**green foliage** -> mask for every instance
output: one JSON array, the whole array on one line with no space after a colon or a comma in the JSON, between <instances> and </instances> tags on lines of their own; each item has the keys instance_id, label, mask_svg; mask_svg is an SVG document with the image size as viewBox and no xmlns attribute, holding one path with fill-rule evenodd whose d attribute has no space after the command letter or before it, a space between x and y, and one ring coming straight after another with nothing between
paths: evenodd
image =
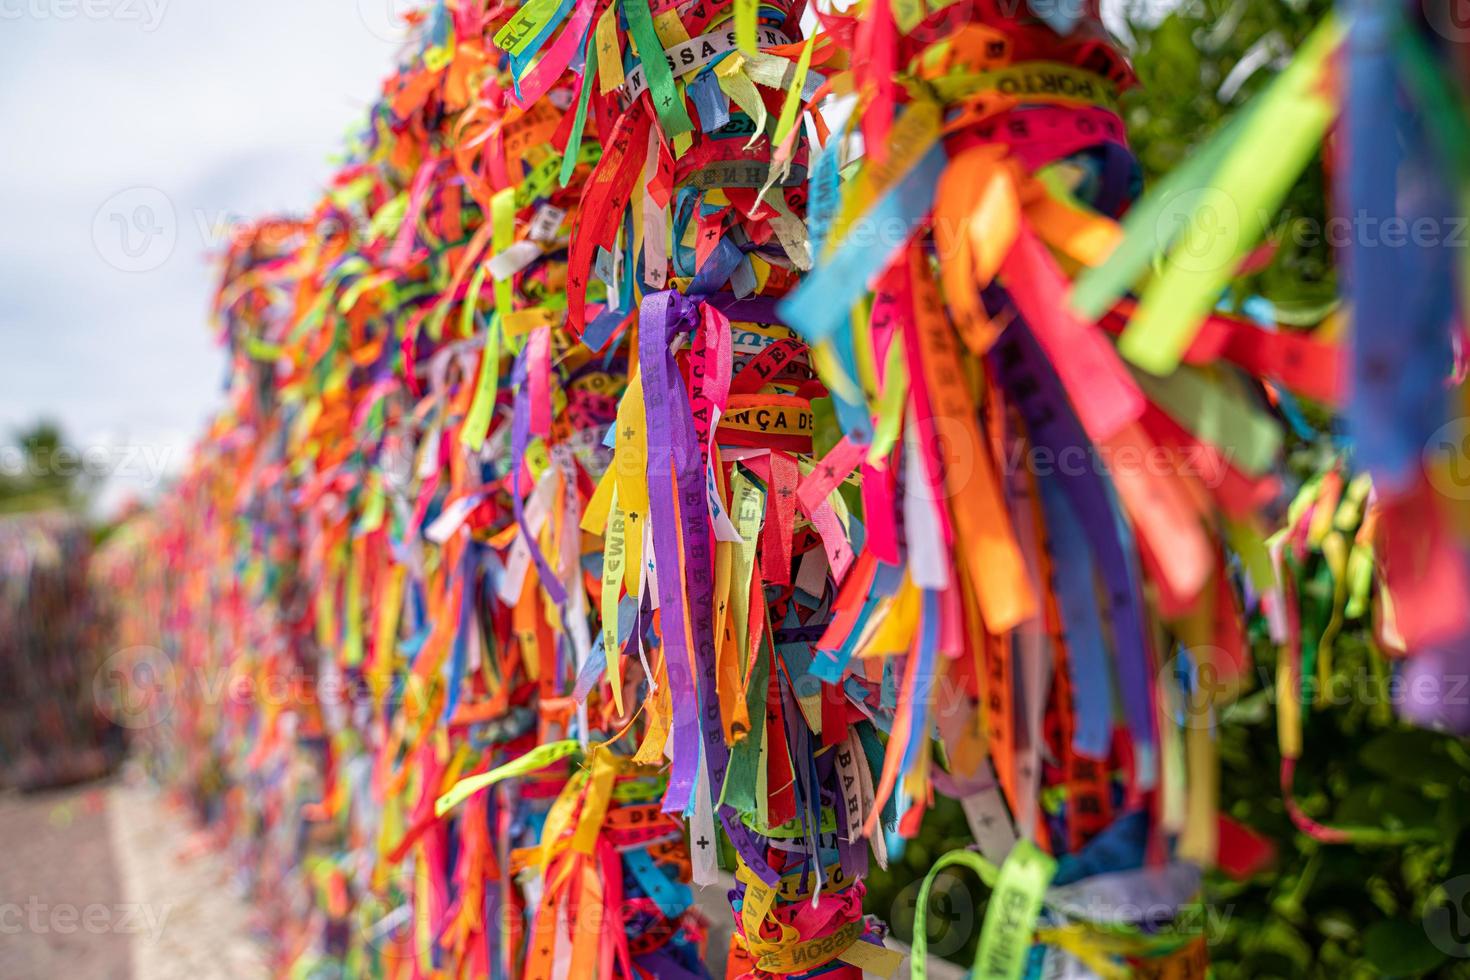
<instances>
[{"instance_id":1,"label":"green foliage","mask_svg":"<svg viewBox=\"0 0 1470 980\"><path fill-rule=\"evenodd\" d=\"M1272 866L1244 882L1212 874L1207 885L1207 931L1215 976L1224 980L1288 977L1361 978L1423 976L1470 978L1470 752L1461 740L1404 726L1394 718L1392 668L1374 651L1366 622L1350 622L1336 640L1332 678L1304 717L1304 755L1298 766L1294 796L1305 813L1320 823L1359 830L1360 843L1328 846L1297 830L1286 810L1279 779L1274 648L1255 627L1256 683L1223 713L1218 726L1222 811L1272 841L1278 855ZM1141 83L1123 101L1131 141L1150 181L1177 165L1266 85L1330 8L1330 0L1187 0L1159 19L1146 16L1157 0L1126 0L1131 55ZM1266 267L1234 284L1234 301L1258 294L1271 300L1284 324L1313 326L1337 297L1333 256L1320 235L1329 212L1329 183L1319 156L1291 191L1281 215L1269 216L1277 251ZM869 909L887 917L899 939L910 941L917 883L940 852L971 842L961 810L943 800L925 819L923 835L887 870L869 878ZM940 878L931 950L968 965L975 941L955 933L971 921L977 936L986 894L977 881ZM1293 443L1287 465L1298 479L1318 471L1334 453L1325 441ZM1307 406L1310 420L1325 431L1330 420L1317 406ZM1316 570L1309 563L1301 579L1310 582Z\"/></svg>"},{"instance_id":2,"label":"green foliage","mask_svg":"<svg viewBox=\"0 0 1470 980\"><path fill-rule=\"evenodd\" d=\"M1376 832L1382 843L1327 846L1296 830L1287 813L1279 787L1274 648L1263 640L1256 643L1257 689L1223 712L1219 732L1223 811L1273 841L1279 855L1273 867L1242 883L1215 876L1209 887L1210 905L1222 910L1223 934L1210 936L1212 960L1219 978L1330 976L1346 978L1425 975L1470 977L1470 961L1448 954L1432 942L1425 918L1443 905L1442 885L1470 872L1470 757L1460 740L1398 724L1391 708L1400 692L1368 643L1363 623L1338 638L1333 678L1304 722L1304 754L1296 778L1296 799L1310 818L1333 826Z\"/></svg>"},{"instance_id":3,"label":"green foliage","mask_svg":"<svg viewBox=\"0 0 1470 980\"><path fill-rule=\"evenodd\" d=\"M1266 85L1331 8L1330 0L1187 0L1158 22L1148 21L1146 11L1158 8L1157 0L1124 0L1132 41L1129 46L1140 84L1124 97L1124 111L1131 142L1143 166L1146 180L1154 180L1175 167ZM1269 266L1237 283L1236 300L1256 293L1270 299L1284 315L1310 319L1336 296L1336 279L1326 238L1327 190L1320 156L1292 190L1280 215L1269 216L1277 251Z\"/></svg>"},{"instance_id":4,"label":"green foliage","mask_svg":"<svg viewBox=\"0 0 1470 980\"><path fill-rule=\"evenodd\" d=\"M0 513L55 509L77 510L83 508L93 488L93 480L83 473L80 458L67 442L60 428L53 423L43 420L17 431L4 449L3 467L0 471Z\"/></svg>"},{"instance_id":5,"label":"green foliage","mask_svg":"<svg viewBox=\"0 0 1470 980\"><path fill-rule=\"evenodd\" d=\"M1305 721L1305 755L1298 767L1295 796L1309 817L1329 825L1372 829L1388 843L1324 846L1296 829L1286 811L1279 783L1273 646L1256 642L1257 688L1225 713L1219 728L1223 811L1272 840L1279 854L1275 866L1244 883L1213 878L1208 896L1224 929L1209 937L1216 974L1222 978L1328 976L1345 978L1424 975L1470 977L1470 959L1431 940L1426 917L1449 914L1461 929L1470 924L1455 879L1470 872L1470 758L1460 740L1404 727L1393 718L1391 672L1372 649L1366 623L1355 623L1338 638L1334 677ZM1134 62L1142 85L1126 97L1130 139L1150 179L1176 165L1261 88L1332 6L1325 0L1191 0L1153 25L1131 17ZM1320 233L1330 212L1328 184L1320 156L1301 178L1271 226L1278 251L1267 268L1236 283L1235 299L1259 294L1274 302L1283 320L1310 325L1337 294L1331 254ZM1292 470L1300 477L1321 467L1326 447L1299 443L1292 449ZM1241 62L1260 65L1255 72L1231 74Z\"/></svg>"}]
</instances>

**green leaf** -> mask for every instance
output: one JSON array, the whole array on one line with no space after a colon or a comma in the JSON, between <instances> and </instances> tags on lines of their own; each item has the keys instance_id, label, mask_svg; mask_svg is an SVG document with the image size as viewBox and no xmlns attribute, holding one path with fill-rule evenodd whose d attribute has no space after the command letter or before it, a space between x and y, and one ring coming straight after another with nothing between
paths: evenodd
<instances>
[{"instance_id":1,"label":"green leaf","mask_svg":"<svg viewBox=\"0 0 1470 980\"><path fill-rule=\"evenodd\" d=\"M1373 738L1358 754L1363 765L1375 773L1389 779L1416 785L1427 783L1453 784L1465 775L1464 770L1446 752L1445 736L1431 731L1414 729L1410 730L1385 732Z\"/></svg>"},{"instance_id":2,"label":"green leaf","mask_svg":"<svg viewBox=\"0 0 1470 980\"><path fill-rule=\"evenodd\" d=\"M1363 935L1365 955L1371 964L1387 975L1396 976L1421 974L1436 967L1445 961L1446 956L1430 942L1421 923L1401 920L1385 920L1373 923Z\"/></svg>"}]
</instances>

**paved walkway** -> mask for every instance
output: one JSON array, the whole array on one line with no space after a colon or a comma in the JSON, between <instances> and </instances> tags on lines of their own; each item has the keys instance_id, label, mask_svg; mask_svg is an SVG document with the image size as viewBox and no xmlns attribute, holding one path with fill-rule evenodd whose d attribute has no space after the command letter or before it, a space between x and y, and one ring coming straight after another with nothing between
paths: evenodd
<instances>
[{"instance_id":1,"label":"paved walkway","mask_svg":"<svg viewBox=\"0 0 1470 980\"><path fill-rule=\"evenodd\" d=\"M153 793L117 781L34 795L0 795L0 973L8 980L49 980L60 977L99 980L261 980L269 975L260 949L249 936L246 906L231 885L230 870L221 855L206 852L184 818Z\"/></svg>"},{"instance_id":2,"label":"paved walkway","mask_svg":"<svg viewBox=\"0 0 1470 980\"><path fill-rule=\"evenodd\" d=\"M32 795L0 794L0 979L15 980L264 980L270 975L261 946L251 938L248 907L233 885L231 867L159 794L119 781ZM713 975L721 977L730 919L725 893L732 882L726 879L721 886L698 890L700 901L715 926L711 940ZM963 970L931 959L929 976L942 980L963 976ZM899 975L908 973L906 958Z\"/></svg>"}]
</instances>

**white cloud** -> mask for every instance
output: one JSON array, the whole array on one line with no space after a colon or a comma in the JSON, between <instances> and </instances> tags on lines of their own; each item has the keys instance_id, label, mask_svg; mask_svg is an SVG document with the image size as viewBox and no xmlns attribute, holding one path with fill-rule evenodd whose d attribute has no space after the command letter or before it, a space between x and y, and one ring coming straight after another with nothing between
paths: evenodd
<instances>
[{"instance_id":1,"label":"white cloud","mask_svg":"<svg viewBox=\"0 0 1470 980\"><path fill-rule=\"evenodd\" d=\"M41 416L58 420L73 440L93 445L148 445L178 461L220 403L223 360L206 319L216 274L206 254L216 244L201 233L229 217L305 211L314 203L348 132L360 124L397 55L388 24L399 0L324 3L298 0L0 0L0 270L0 438ZM159 219L173 211L173 248L141 257L142 272L118 270L120 236L135 218ZM135 212L133 197L116 217L98 208L129 188L151 188L146 215ZM118 479L105 497L114 504L129 481Z\"/></svg>"},{"instance_id":2,"label":"white cloud","mask_svg":"<svg viewBox=\"0 0 1470 980\"><path fill-rule=\"evenodd\" d=\"M228 217L304 211L315 201L347 133L362 121L400 49L391 26L410 0L0 0L0 257L0 438L41 416L58 420L74 440L102 432L117 444L149 443L181 459L221 399L222 358L206 321L216 272L208 262L207 230ZM172 210L172 247L156 253L119 253L132 224L154 227ZM98 214L111 200L128 206ZM1121 0L1106 0L1111 21ZM114 503L122 491L115 485L106 497ZM1167 8L1176 0L1144 0Z\"/></svg>"}]
</instances>

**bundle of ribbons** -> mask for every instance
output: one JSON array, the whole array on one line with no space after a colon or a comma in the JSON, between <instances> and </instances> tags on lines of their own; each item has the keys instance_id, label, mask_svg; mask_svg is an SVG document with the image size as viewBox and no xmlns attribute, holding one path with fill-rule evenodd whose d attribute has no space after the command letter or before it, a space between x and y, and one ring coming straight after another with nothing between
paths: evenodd
<instances>
[{"instance_id":1,"label":"bundle of ribbons","mask_svg":"<svg viewBox=\"0 0 1470 980\"><path fill-rule=\"evenodd\" d=\"M1470 178L1470 106L1466 70L1470 39L1450 3L1350 0L1316 29L1284 71L1192 157L1135 206L1123 222L1124 240L1105 262L1082 275L1070 304L1087 319L1136 287L1138 306L1118 345L1128 359L1152 372L1168 371L1220 342L1213 310L1233 277L1269 262L1276 247L1282 201L1303 172L1320 162L1331 182L1324 239L1336 250L1341 297L1313 334L1345 348L1339 371L1321 376L1340 385L1339 398L1320 397L1341 410L1335 438L1312 432L1289 399L1276 398L1292 426L1312 442L1333 444L1331 458L1297 493L1269 549L1276 585L1258 596L1272 644L1281 651L1276 676L1283 795L1299 829L1327 842L1404 839L1392 829L1326 827L1304 816L1291 790L1302 745L1303 720L1334 682L1334 642L1348 629L1363 634L1384 687L1382 702L1408 722L1470 735L1470 711L1460 690L1470 659L1470 551L1467 547L1467 464L1470 460L1464 405L1466 192ZM1312 360L1286 347L1267 374L1281 381ZM1162 217L1177 236L1159 241Z\"/></svg>"},{"instance_id":2,"label":"bundle of ribbons","mask_svg":"<svg viewBox=\"0 0 1470 980\"><path fill-rule=\"evenodd\" d=\"M1246 876L1269 856L1256 837L1218 812L1213 712L1247 683L1247 612L1264 610L1282 647L1301 642L1293 578L1341 512L1329 564L1346 608L1392 605L1397 638L1466 614L1420 608L1396 548L1432 550L1436 575L1462 574L1410 510L1418 498L1368 486L1336 469L1287 500L1281 449L1301 398L1406 439L1411 383L1373 358L1421 356L1386 341L1392 314L1361 328L1350 363L1335 339L1217 310L1222 289L1256 246L1201 260L1194 225L1159 220L1168 203L1144 200L1117 101L1135 79L1090 5L864 0L840 11L779 0L531 0L521 5L442 0L411 17L414 39L346 164L309 218L260 222L231 244L216 307L232 366L229 399L177 489L118 544L142 634L156 635L168 700L155 714L159 768L241 852L291 976L681 977L723 960L728 977L890 975L899 965L863 881L918 836L937 793L963 801L976 846L939 859L921 887L911 970L924 975L928 894L945 867L973 869L992 891L976 948L982 975L1204 976L1208 957L1191 915L1206 868ZM1160 189L1165 196L1231 177L1269 199L1332 119L1331 25L1249 115ZM731 941L713 949L691 885L728 889ZM1376 380L1346 398L1339 359ZM1447 356L1448 325L1422 325Z\"/></svg>"}]
</instances>

